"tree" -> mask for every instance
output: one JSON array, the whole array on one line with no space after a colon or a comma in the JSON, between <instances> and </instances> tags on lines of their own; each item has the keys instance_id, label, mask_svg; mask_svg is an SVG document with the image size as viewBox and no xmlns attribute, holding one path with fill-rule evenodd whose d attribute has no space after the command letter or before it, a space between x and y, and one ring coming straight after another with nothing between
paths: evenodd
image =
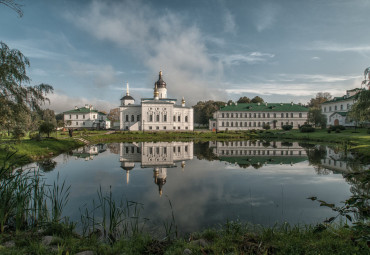
<instances>
[{"instance_id":1,"label":"tree","mask_svg":"<svg viewBox=\"0 0 370 255\"><path fill-rule=\"evenodd\" d=\"M251 99L245 96L244 97L240 97L238 101L237 100L238 105L240 103L251 103Z\"/></svg>"},{"instance_id":2,"label":"tree","mask_svg":"<svg viewBox=\"0 0 370 255\"><path fill-rule=\"evenodd\" d=\"M204 101L199 101L194 107L193 105L194 111L194 122L200 124L206 125L209 123L209 119L212 118L214 112L215 112L220 109L221 106L225 105L225 102L209 100L209 101L202 102Z\"/></svg>"},{"instance_id":3,"label":"tree","mask_svg":"<svg viewBox=\"0 0 370 255\"><path fill-rule=\"evenodd\" d=\"M321 92L317 93L315 98L311 98L310 102L308 102L308 107L311 108L321 108L321 104L332 99L332 97L330 93L326 92Z\"/></svg>"},{"instance_id":4,"label":"tree","mask_svg":"<svg viewBox=\"0 0 370 255\"><path fill-rule=\"evenodd\" d=\"M0 0L0 4L2 4L14 10L19 16L20 17L24 16L23 15L23 12L21 8L22 6L22 5L17 3L13 0Z\"/></svg>"},{"instance_id":5,"label":"tree","mask_svg":"<svg viewBox=\"0 0 370 255\"><path fill-rule=\"evenodd\" d=\"M50 133L54 130L55 126L52 123L48 122L44 122L40 125L39 130L39 132L42 133L47 134L47 137L50 137Z\"/></svg>"},{"instance_id":6,"label":"tree","mask_svg":"<svg viewBox=\"0 0 370 255\"><path fill-rule=\"evenodd\" d=\"M19 50L11 49L4 43L0 41L0 126L1 126L9 130L15 126L20 126L24 125L25 119L22 117L29 115L33 111L40 112L42 103L49 102L49 100L46 96L47 93L53 93L53 87L46 84L42 84L34 86L26 86L29 84L30 80L26 73L26 69L29 65L29 61Z\"/></svg>"},{"instance_id":7,"label":"tree","mask_svg":"<svg viewBox=\"0 0 370 255\"><path fill-rule=\"evenodd\" d=\"M119 122L119 115L120 113L119 108L114 108L113 110L112 108L107 116L108 119L113 122Z\"/></svg>"},{"instance_id":8,"label":"tree","mask_svg":"<svg viewBox=\"0 0 370 255\"><path fill-rule=\"evenodd\" d=\"M327 119L326 120L326 115L322 114L321 108L310 108L308 114L308 122L312 124L314 124L315 127L322 127L322 128L326 127Z\"/></svg>"},{"instance_id":9,"label":"tree","mask_svg":"<svg viewBox=\"0 0 370 255\"><path fill-rule=\"evenodd\" d=\"M251 103L264 103L264 101L261 97L257 96L255 96L251 101Z\"/></svg>"}]
</instances>

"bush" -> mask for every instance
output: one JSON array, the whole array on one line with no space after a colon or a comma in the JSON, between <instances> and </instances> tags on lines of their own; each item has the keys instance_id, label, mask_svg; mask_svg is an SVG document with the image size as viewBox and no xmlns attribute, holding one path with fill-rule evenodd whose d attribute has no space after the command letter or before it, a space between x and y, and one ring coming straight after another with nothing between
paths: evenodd
<instances>
[{"instance_id":1,"label":"bush","mask_svg":"<svg viewBox=\"0 0 370 255\"><path fill-rule=\"evenodd\" d=\"M23 137L25 136L25 132L24 131L21 127L17 126L12 130L13 139L14 138L18 140L19 140Z\"/></svg>"},{"instance_id":2,"label":"bush","mask_svg":"<svg viewBox=\"0 0 370 255\"><path fill-rule=\"evenodd\" d=\"M288 131L292 129L294 127L291 125L283 125L282 128L283 130Z\"/></svg>"},{"instance_id":3,"label":"bush","mask_svg":"<svg viewBox=\"0 0 370 255\"><path fill-rule=\"evenodd\" d=\"M308 124L304 124L306 125L302 125L300 128L300 132L304 133L315 132L315 128Z\"/></svg>"},{"instance_id":4,"label":"bush","mask_svg":"<svg viewBox=\"0 0 370 255\"><path fill-rule=\"evenodd\" d=\"M370 128L367 129L367 134L370 134Z\"/></svg>"},{"instance_id":5,"label":"bush","mask_svg":"<svg viewBox=\"0 0 370 255\"><path fill-rule=\"evenodd\" d=\"M40 141L41 139L41 138L39 134L40 133L33 133L29 135L30 139L33 140Z\"/></svg>"},{"instance_id":6,"label":"bush","mask_svg":"<svg viewBox=\"0 0 370 255\"><path fill-rule=\"evenodd\" d=\"M335 126L331 126L330 125L329 130L333 131L340 130L345 130L346 128L342 125L337 125Z\"/></svg>"},{"instance_id":7,"label":"bush","mask_svg":"<svg viewBox=\"0 0 370 255\"><path fill-rule=\"evenodd\" d=\"M268 130L271 128L269 124L270 123L265 123L267 124L263 124L262 127L263 129Z\"/></svg>"}]
</instances>

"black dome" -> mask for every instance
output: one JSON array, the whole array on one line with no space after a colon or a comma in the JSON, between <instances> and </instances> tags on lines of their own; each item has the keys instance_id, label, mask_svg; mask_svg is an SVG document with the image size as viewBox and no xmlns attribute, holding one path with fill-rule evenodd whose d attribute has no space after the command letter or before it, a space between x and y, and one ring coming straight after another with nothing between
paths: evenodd
<instances>
[{"instance_id":1,"label":"black dome","mask_svg":"<svg viewBox=\"0 0 370 255\"><path fill-rule=\"evenodd\" d=\"M131 96L127 95L123 97L122 96L121 100L133 100L135 99Z\"/></svg>"},{"instance_id":2,"label":"black dome","mask_svg":"<svg viewBox=\"0 0 370 255\"><path fill-rule=\"evenodd\" d=\"M166 83L162 78L162 71L159 72L159 77L158 81L155 82L155 86L157 86L157 88L166 88Z\"/></svg>"}]
</instances>

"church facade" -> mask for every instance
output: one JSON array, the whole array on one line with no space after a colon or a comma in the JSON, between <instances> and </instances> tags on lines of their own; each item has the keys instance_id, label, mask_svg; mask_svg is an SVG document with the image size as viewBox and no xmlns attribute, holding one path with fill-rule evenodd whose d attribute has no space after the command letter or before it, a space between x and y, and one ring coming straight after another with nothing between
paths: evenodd
<instances>
[{"instance_id":1,"label":"church facade","mask_svg":"<svg viewBox=\"0 0 370 255\"><path fill-rule=\"evenodd\" d=\"M185 101L182 97L181 105L177 105L177 99L167 98L167 86L162 77L162 71L160 71L158 80L154 83L154 94L153 98L142 98L140 104L135 104L135 100L129 93L129 88L127 83L127 88L126 95L121 98L120 113L120 130L135 131L193 131L194 127L193 122L193 108L185 106Z\"/></svg>"}]
</instances>

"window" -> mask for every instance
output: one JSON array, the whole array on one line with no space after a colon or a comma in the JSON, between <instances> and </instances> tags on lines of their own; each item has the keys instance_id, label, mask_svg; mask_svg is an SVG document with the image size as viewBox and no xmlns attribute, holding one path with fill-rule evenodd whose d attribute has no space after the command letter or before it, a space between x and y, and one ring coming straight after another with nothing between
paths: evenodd
<instances>
[{"instance_id":1,"label":"window","mask_svg":"<svg viewBox=\"0 0 370 255\"><path fill-rule=\"evenodd\" d=\"M180 125L178 128L179 131L180 127Z\"/></svg>"},{"instance_id":2,"label":"window","mask_svg":"<svg viewBox=\"0 0 370 255\"><path fill-rule=\"evenodd\" d=\"M231 118L233 118L233 113L231 113Z\"/></svg>"},{"instance_id":3,"label":"window","mask_svg":"<svg viewBox=\"0 0 370 255\"><path fill-rule=\"evenodd\" d=\"M163 115L163 121L166 122L167 122L167 115L165 115L167 114Z\"/></svg>"},{"instance_id":4,"label":"window","mask_svg":"<svg viewBox=\"0 0 370 255\"><path fill-rule=\"evenodd\" d=\"M137 121L140 121L140 115L137 115Z\"/></svg>"},{"instance_id":5,"label":"window","mask_svg":"<svg viewBox=\"0 0 370 255\"><path fill-rule=\"evenodd\" d=\"M78 119L78 115L76 115L76 119Z\"/></svg>"},{"instance_id":6,"label":"window","mask_svg":"<svg viewBox=\"0 0 370 255\"><path fill-rule=\"evenodd\" d=\"M166 130L166 126L164 126L163 129Z\"/></svg>"},{"instance_id":7,"label":"window","mask_svg":"<svg viewBox=\"0 0 370 255\"><path fill-rule=\"evenodd\" d=\"M127 127L126 125L125 130L128 130L128 126Z\"/></svg>"},{"instance_id":8,"label":"window","mask_svg":"<svg viewBox=\"0 0 370 255\"><path fill-rule=\"evenodd\" d=\"M152 126L149 126L149 130L152 130Z\"/></svg>"},{"instance_id":9,"label":"window","mask_svg":"<svg viewBox=\"0 0 370 255\"><path fill-rule=\"evenodd\" d=\"M149 149L149 154L153 154L153 148L151 146Z\"/></svg>"},{"instance_id":10,"label":"window","mask_svg":"<svg viewBox=\"0 0 370 255\"><path fill-rule=\"evenodd\" d=\"M78 122L76 122L76 126L78 126Z\"/></svg>"},{"instance_id":11,"label":"window","mask_svg":"<svg viewBox=\"0 0 370 255\"><path fill-rule=\"evenodd\" d=\"M160 116L158 115L156 115L156 122L159 122L160 118Z\"/></svg>"},{"instance_id":12,"label":"window","mask_svg":"<svg viewBox=\"0 0 370 255\"><path fill-rule=\"evenodd\" d=\"M256 122L254 122L253 126L256 127Z\"/></svg>"},{"instance_id":13,"label":"window","mask_svg":"<svg viewBox=\"0 0 370 255\"><path fill-rule=\"evenodd\" d=\"M129 116L127 115L125 117L127 123L129 120Z\"/></svg>"},{"instance_id":14,"label":"window","mask_svg":"<svg viewBox=\"0 0 370 255\"><path fill-rule=\"evenodd\" d=\"M167 148L165 146L163 149L163 153L166 154L167 154Z\"/></svg>"},{"instance_id":15,"label":"window","mask_svg":"<svg viewBox=\"0 0 370 255\"><path fill-rule=\"evenodd\" d=\"M249 127L251 127L252 123L250 121L249 123Z\"/></svg>"},{"instance_id":16,"label":"window","mask_svg":"<svg viewBox=\"0 0 370 255\"><path fill-rule=\"evenodd\" d=\"M176 150L176 147L173 147L173 151L175 154Z\"/></svg>"},{"instance_id":17,"label":"window","mask_svg":"<svg viewBox=\"0 0 370 255\"><path fill-rule=\"evenodd\" d=\"M326 107L324 107L324 112L326 112Z\"/></svg>"},{"instance_id":18,"label":"window","mask_svg":"<svg viewBox=\"0 0 370 255\"><path fill-rule=\"evenodd\" d=\"M96 117L95 113L93 116L94 120Z\"/></svg>"},{"instance_id":19,"label":"window","mask_svg":"<svg viewBox=\"0 0 370 255\"><path fill-rule=\"evenodd\" d=\"M291 122L291 126L293 127L293 122Z\"/></svg>"},{"instance_id":20,"label":"window","mask_svg":"<svg viewBox=\"0 0 370 255\"><path fill-rule=\"evenodd\" d=\"M178 152L182 151L181 150L180 145L178 148Z\"/></svg>"},{"instance_id":21,"label":"window","mask_svg":"<svg viewBox=\"0 0 370 255\"><path fill-rule=\"evenodd\" d=\"M274 118L276 118L276 113L274 113Z\"/></svg>"},{"instance_id":22,"label":"window","mask_svg":"<svg viewBox=\"0 0 370 255\"><path fill-rule=\"evenodd\" d=\"M261 125L260 121L259 123L258 121L258 127L262 126Z\"/></svg>"},{"instance_id":23,"label":"window","mask_svg":"<svg viewBox=\"0 0 370 255\"><path fill-rule=\"evenodd\" d=\"M132 147L131 148L131 153L134 153L134 149L136 148Z\"/></svg>"},{"instance_id":24,"label":"window","mask_svg":"<svg viewBox=\"0 0 370 255\"><path fill-rule=\"evenodd\" d=\"M149 122L152 122L153 120L153 115L151 115L153 114L149 115Z\"/></svg>"},{"instance_id":25,"label":"window","mask_svg":"<svg viewBox=\"0 0 370 255\"><path fill-rule=\"evenodd\" d=\"M85 119L85 115L83 115L83 119Z\"/></svg>"},{"instance_id":26,"label":"window","mask_svg":"<svg viewBox=\"0 0 370 255\"><path fill-rule=\"evenodd\" d=\"M349 103L348 105L347 103L347 109L351 108L350 107Z\"/></svg>"},{"instance_id":27,"label":"window","mask_svg":"<svg viewBox=\"0 0 370 255\"><path fill-rule=\"evenodd\" d=\"M131 115L131 122L134 122L134 115Z\"/></svg>"},{"instance_id":28,"label":"window","mask_svg":"<svg viewBox=\"0 0 370 255\"><path fill-rule=\"evenodd\" d=\"M293 118L293 113L291 113L291 118Z\"/></svg>"},{"instance_id":29,"label":"window","mask_svg":"<svg viewBox=\"0 0 370 255\"><path fill-rule=\"evenodd\" d=\"M224 113L222 113L222 118L224 118Z\"/></svg>"},{"instance_id":30,"label":"window","mask_svg":"<svg viewBox=\"0 0 370 255\"><path fill-rule=\"evenodd\" d=\"M229 122L226 122L226 126L229 127Z\"/></svg>"},{"instance_id":31,"label":"window","mask_svg":"<svg viewBox=\"0 0 370 255\"><path fill-rule=\"evenodd\" d=\"M226 123L222 122L222 127L224 127L224 124Z\"/></svg>"},{"instance_id":32,"label":"window","mask_svg":"<svg viewBox=\"0 0 370 255\"><path fill-rule=\"evenodd\" d=\"M173 120L175 123L176 119L176 116L173 116Z\"/></svg>"},{"instance_id":33,"label":"window","mask_svg":"<svg viewBox=\"0 0 370 255\"><path fill-rule=\"evenodd\" d=\"M335 110L337 110L337 105L335 105Z\"/></svg>"},{"instance_id":34,"label":"window","mask_svg":"<svg viewBox=\"0 0 370 255\"><path fill-rule=\"evenodd\" d=\"M231 127L233 127L233 122L231 122Z\"/></svg>"},{"instance_id":35,"label":"window","mask_svg":"<svg viewBox=\"0 0 370 255\"><path fill-rule=\"evenodd\" d=\"M286 118L289 118L289 113L286 113Z\"/></svg>"},{"instance_id":36,"label":"window","mask_svg":"<svg viewBox=\"0 0 370 255\"><path fill-rule=\"evenodd\" d=\"M85 126L85 122L83 122L83 126Z\"/></svg>"},{"instance_id":37,"label":"window","mask_svg":"<svg viewBox=\"0 0 370 255\"><path fill-rule=\"evenodd\" d=\"M228 114L227 112L226 117L229 118L229 113Z\"/></svg>"},{"instance_id":38,"label":"window","mask_svg":"<svg viewBox=\"0 0 370 255\"><path fill-rule=\"evenodd\" d=\"M247 127L247 122L244 122L244 127Z\"/></svg>"},{"instance_id":39,"label":"window","mask_svg":"<svg viewBox=\"0 0 370 255\"><path fill-rule=\"evenodd\" d=\"M254 118L256 118L256 113L254 113Z\"/></svg>"},{"instance_id":40,"label":"window","mask_svg":"<svg viewBox=\"0 0 370 255\"><path fill-rule=\"evenodd\" d=\"M252 116L251 112L250 114L249 112L249 118L253 117Z\"/></svg>"},{"instance_id":41,"label":"window","mask_svg":"<svg viewBox=\"0 0 370 255\"><path fill-rule=\"evenodd\" d=\"M71 119L71 115L69 115L70 120ZM347 107L348 109L348 106Z\"/></svg>"},{"instance_id":42,"label":"window","mask_svg":"<svg viewBox=\"0 0 370 255\"><path fill-rule=\"evenodd\" d=\"M129 152L129 148L128 147L124 148L126 149L126 154L130 153Z\"/></svg>"},{"instance_id":43,"label":"window","mask_svg":"<svg viewBox=\"0 0 370 255\"><path fill-rule=\"evenodd\" d=\"M299 113L299 117L302 118L302 113Z\"/></svg>"},{"instance_id":44,"label":"window","mask_svg":"<svg viewBox=\"0 0 370 255\"><path fill-rule=\"evenodd\" d=\"M284 114L282 112L281 114L281 118L284 118Z\"/></svg>"},{"instance_id":45,"label":"window","mask_svg":"<svg viewBox=\"0 0 370 255\"><path fill-rule=\"evenodd\" d=\"M188 146L185 146L185 152L188 152Z\"/></svg>"},{"instance_id":46,"label":"window","mask_svg":"<svg viewBox=\"0 0 370 255\"><path fill-rule=\"evenodd\" d=\"M343 105L340 105L340 109L343 110Z\"/></svg>"},{"instance_id":47,"label":"window","mask_svg":"<svg viewBox=\"0 0 370 255\"><path fill-rule=\"evenodd\" d=\"M156 130L159 130L159 126L158 127L157 125Z\"/></svg>"},{"instance_id":48,"label":"window","mask_svg":"<svg viewBox=\"0 0 370 255\"><path fill-rule=\"evenodd\" d=\"M281 127L284 125L282 121L281 123Z\"/></svg>"},{"instance_id":49,"label":"window","mask_svg":"<svg viewBox=\"0 0 370 255\"><path fill-rule=\"evenodd\" d=\"M240 127L244 126L243 125L242 121L241 123L240 121Z\"/></svg>"},{"instance_id":50,"label":"window","mask_svg":"<svg viewBox=\"0 0 370 255\"><path fill-rule=\"evenodd\" d=\"M237 123L236 121L235 126L238 127L238 122Z\"/></svg>"},{"instance_id":51,"label":"window","mask_svg":"<svg viewBox=\"0 0 370 255\"><path fill-rule=\"evenodd\" d=\"M247 113L245 113L244 117L247 118Z\"/></svg>"},{"instance_id":52,"label":"window","mask_svg":"<svg viewBox=\"0 0 370 255\"><path fill-rule=\"evenodd\" d=\"M261 118L261 113L258 113L258 118Z\"/></svg>"},{"instance_id":53,"label":"window","mask_svg":"<svg viewBox=\"0 0 370 255\"><path fill-rule=\"evenodd\" d=\"M331 105L329 108L329 112L331 112Z\"/></svg>"},{"instance_id":54,"label":"window","mask_svg":"<svg viewBox=\"0 0 370 255\"><path fill-rule=\"evenodd\" d=\"M185 116L185 122L188 122L188 116Z\"/></svg>"},{"instance_id":55,"label":"window","mask_svg":"<svg viewBox=\"0 0 370 255\"><path fill-rule=\"evenodd\" d=\"M181 116L179 114L178 118L178 122L182 121L181 120Z\"/></svg>"}]
</instances>

